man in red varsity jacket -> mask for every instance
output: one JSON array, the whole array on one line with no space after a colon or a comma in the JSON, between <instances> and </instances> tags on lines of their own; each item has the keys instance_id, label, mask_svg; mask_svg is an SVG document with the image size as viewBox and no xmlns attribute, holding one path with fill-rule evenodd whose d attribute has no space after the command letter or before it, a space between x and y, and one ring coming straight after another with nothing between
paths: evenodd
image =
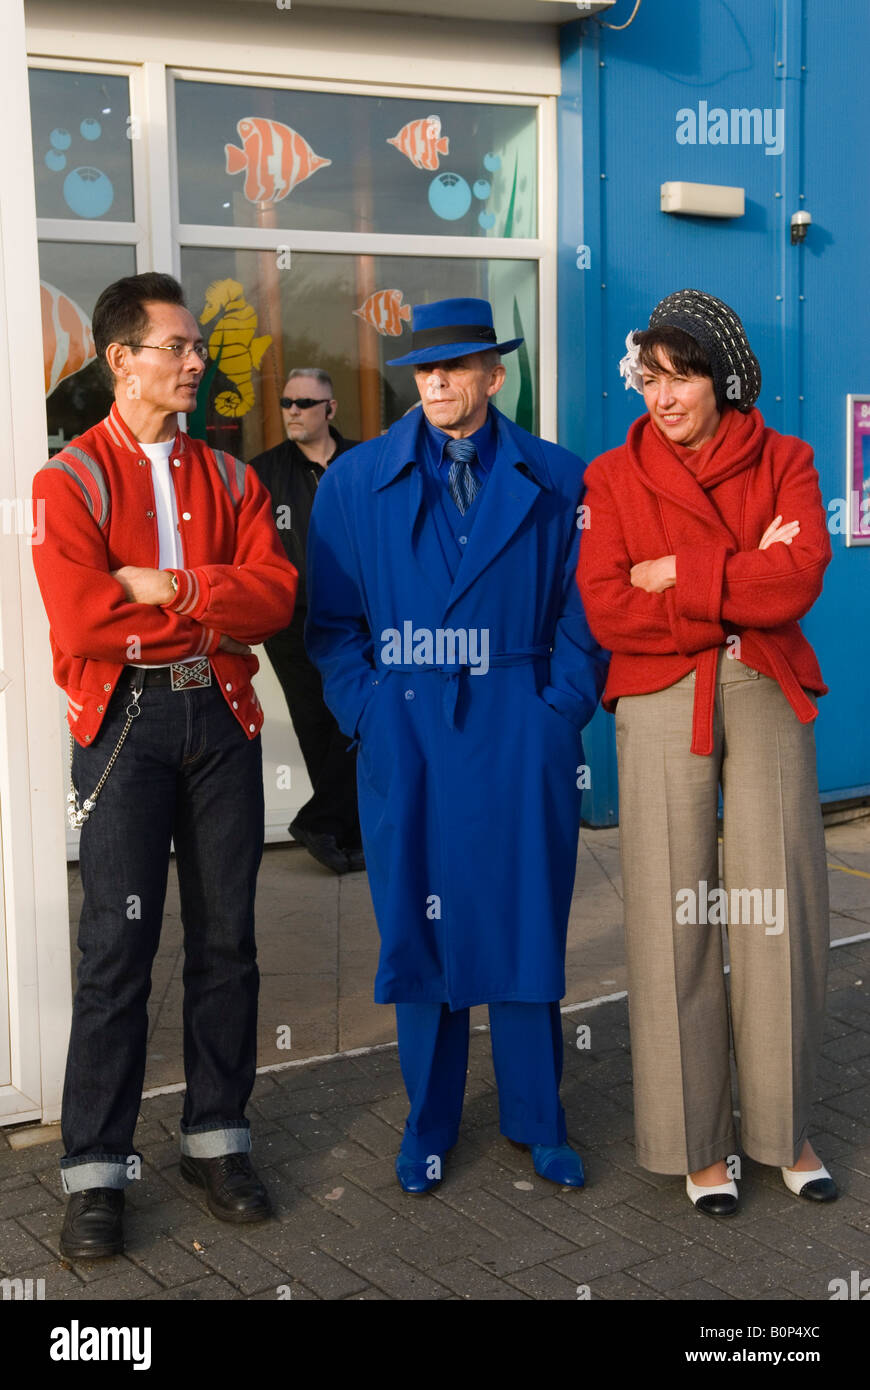
<instances>
[{"instance_id":1,"label":"man in red varsity jacket","mask_svg":"<svg viewBox=\"0 0 870 1390\"><path fill-rule=\"evenodd\" d=\"M67 1257L96 1258L122 1252L124 1187L141 1170L133 1139L144 1074L151 967L159 939L171 844L176 852L185 945L183 1024L186 1089L180 1128L182 1176L204 1188L210 1211L223 1220L246 1223L269 1215L269 1197L249 1163L250 1132L245 1110L255 1076L258 975L254 934L254 895L265 827L259 730L264 717L250 680L259 665L250 648L289 624L298 581L274 527L269 494L249 467L178 430L177 415L192 410L208 353L176 280L160 273L121 279L103 292L92 315L96 351L114 382L115 403L106 419L70 443L35 475L33 495L44 502L45 536L32 553L49 621L55 679L67 695L72 754L71 823L81 825L80 864L84 895L78 942L81 952L63 1099L63 1187L69 1195L60 1248Z\"/></svg>"}]
</instances>

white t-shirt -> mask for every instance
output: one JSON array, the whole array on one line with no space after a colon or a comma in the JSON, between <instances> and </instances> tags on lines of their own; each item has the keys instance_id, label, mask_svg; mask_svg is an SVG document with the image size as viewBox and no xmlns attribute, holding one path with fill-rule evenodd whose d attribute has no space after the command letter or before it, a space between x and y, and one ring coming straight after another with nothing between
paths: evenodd
<instances>
[{"instance_id":1,"label":"white t-shirt","mask_svg":"<svg viewBox=\"0 0 870 1390\"><path fill-rule=\"evenodd\" d=\"M174 440L155 443L145 443L139 440L139 447L150 460L158 530L159 553L157 567L161 569L184 569L183 549L179 529L175 492L171 477L170 457ZM136 664L146 668L165 666L171 663L140 663Z\"/></svg>"},{"instance_id":2,"label":"white t-shirt","mask_svg":"<svg viewBox=\"0 0 870 1390\"><path fill-rule=\"evenodd\" d=\"M158 527L159 548L158 569L184 568L174 489L170 475L170 456L174 440L147 444L140 441L140 447L150 460Z\"/></svg>"}]
</instances>

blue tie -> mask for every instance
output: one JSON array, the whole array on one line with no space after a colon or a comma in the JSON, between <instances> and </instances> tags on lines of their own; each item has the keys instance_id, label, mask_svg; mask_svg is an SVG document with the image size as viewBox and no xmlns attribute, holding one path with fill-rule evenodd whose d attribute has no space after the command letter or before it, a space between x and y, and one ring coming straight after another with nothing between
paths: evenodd
<instances>
[{"instance_id":1,"label":"blue tie","mask_svg":"<svg viewBox=\"0 0 870 1390\"><path fill-rule=\"evenodd\" d=\"M450 438L444 447L445 454L452 460L448 475L448 485L451 496L461 515L465 514L474 500L480 488L480 483L471 466L477 458L477 448L471 440Z\"/></svg>"}]
</instances>

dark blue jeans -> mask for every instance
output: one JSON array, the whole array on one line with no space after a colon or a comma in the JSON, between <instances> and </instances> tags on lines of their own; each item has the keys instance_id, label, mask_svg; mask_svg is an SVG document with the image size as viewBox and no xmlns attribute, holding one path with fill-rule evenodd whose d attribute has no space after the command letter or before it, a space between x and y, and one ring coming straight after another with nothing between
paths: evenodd
<instances>
[{"instance_id":1,"label":"dark blue jeans","mask_svg":"<svg viewBox=\"0 0 870 1390\"><path fill-rule=\"evenodd\" d=\"M132 1145L144 1078L151 969L160 936L171 844L174 838L184 934L183 1044L186 1087L181 1123L181 1151L198 1158L250 1149L249 1125L244 1112L255 1078L258 975L254 934L254 898L265 833L260 737L248 740L216 684L207 688L184 692L146 686L139 701L140 711L81 834L80 867L84 896L78 939L81 954L62 1105L62 1180L67 1193L91 1187L122 1187L139 1171ZM126 672L113 696L97 741L87 749L75 745L73 770L80 803L92 793L124 726L131 688Z\"/></svg>"}]
</instances>

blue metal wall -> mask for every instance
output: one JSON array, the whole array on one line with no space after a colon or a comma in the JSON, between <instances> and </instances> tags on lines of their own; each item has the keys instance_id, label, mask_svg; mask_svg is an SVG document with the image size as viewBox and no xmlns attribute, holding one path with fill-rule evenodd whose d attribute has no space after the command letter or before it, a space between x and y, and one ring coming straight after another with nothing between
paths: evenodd
<instances>
[{"instance_id":1,"label":"blue metal wall","mask_svg":"<svg viewBox=\"0 0 870 1390\"><path fill-rule=\"evenodd\" d=\"M559 438L587 459L622 441L631 422L644 408L639 395L625 391L616 367L629 329L645 326L654 303L676 288L696 287L721 297L739 312L763 371L760 408L769 426L812 443L826 503L845 496L845 395L870 391L870 176L867 171L870 104L864 55L870 50L870 6L863 0L824 5L805 0L710 0L691 6L680 0L644 0L634 25L618 34L587 20L562 29L562 92L559 125ZM870 793L870 547L846 548L844 536L833 534L834 553L823 595L803 623L830 688L816 724L820 785L825 801ZM784 112L784 152L767 155L764 144L678 144L677 111L706 107L780 109ZM659 186L668 179L741 186L746 190L746 215L733 220L670 216L659 211ZM584 811L595 824L613 823L617 816L616 769L611 717L599 711L586 737L594 789ZM808 209L814 220L804 245L790 246L790 216L799 209ZM591 267L579 270L577 247L590 247Z\"/></svg>"}]
</instances>

